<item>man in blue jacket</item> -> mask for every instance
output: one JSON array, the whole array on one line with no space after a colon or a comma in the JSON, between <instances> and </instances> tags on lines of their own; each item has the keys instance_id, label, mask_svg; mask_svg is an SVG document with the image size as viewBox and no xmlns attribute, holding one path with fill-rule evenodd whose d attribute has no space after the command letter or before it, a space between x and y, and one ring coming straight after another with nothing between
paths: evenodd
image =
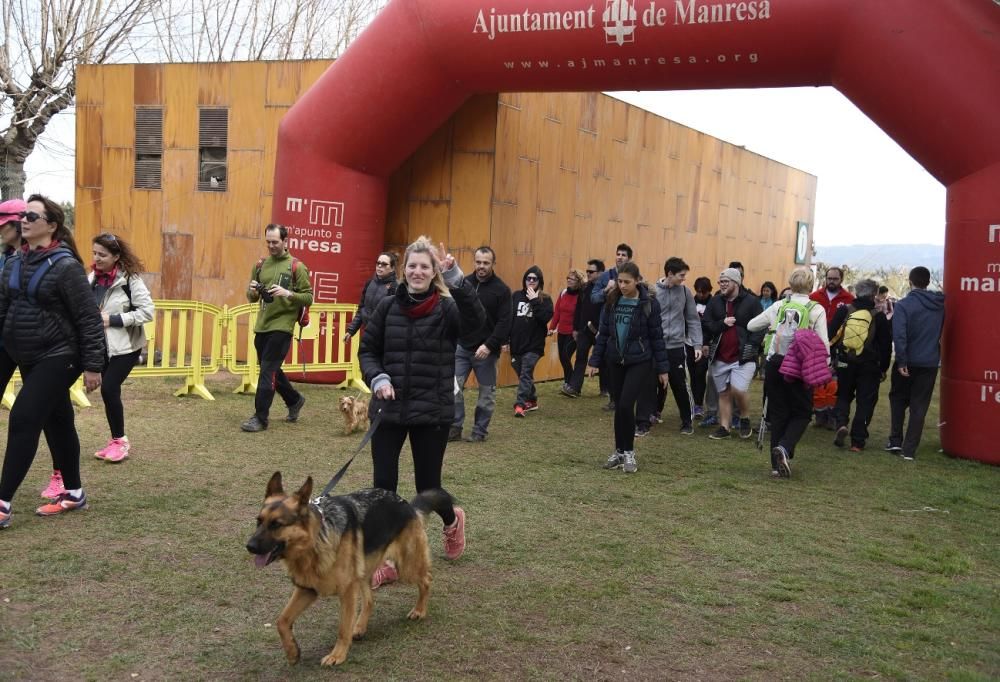
<instances>
[{"instance_id":1,"label":"man in blue jacket","mask_svg":"<svg viewBox=\"0 0 1000 682\"><path fill-rule=\"evenodd\" d=\"M932 396L940 361L940 341L944 317L944 293L927 290L930 280L930 272L926 267L918 266L909 272L910 293L895 305L892 322L895 357L889 394L891 418L890 438L885 450L899 454L907 461L914 460L920 441L927 410ZM903 429L906 409L909 409L909 422L904 436Z\"/></svg>"}]
</instances>

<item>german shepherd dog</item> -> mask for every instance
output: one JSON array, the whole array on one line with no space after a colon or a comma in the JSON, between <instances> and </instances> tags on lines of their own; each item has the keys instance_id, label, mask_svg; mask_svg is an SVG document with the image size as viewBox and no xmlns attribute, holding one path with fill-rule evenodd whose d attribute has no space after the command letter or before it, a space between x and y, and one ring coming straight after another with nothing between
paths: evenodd
<instances>
[{"instance_id":1,"label":"german shepherd dog","mask_svg":"<svg viewBox=\"0 0 1000 682\"><path fill-rule=\"evenodd\" d=\"M424 523L426 514L450 508L454 502L444 490L423 491L409 503L391 491L368 489L341 496L323 496L311 501L312 481L310 476L298 491L289 496L283 491L281 472L275 472L267 485L263 507L257 518L257 528L245 546L255 557L255 565L261 568L280 558L295 589L277 621L277 628L287 660L294 665L300 659L300 649L293 635L293 622L320 596L338 595L340 602L340 621L336 645L321 661L321 665L337 665L345 661L353 639L365 636L374 601L370 583L373 572L389 557L395 561L400 581L417 585L419 591L416 604L407 616L413 621L426 616L431 579L431 563ZM359 594L362 608L357 612Z\"/></svg>"}]
</instances>

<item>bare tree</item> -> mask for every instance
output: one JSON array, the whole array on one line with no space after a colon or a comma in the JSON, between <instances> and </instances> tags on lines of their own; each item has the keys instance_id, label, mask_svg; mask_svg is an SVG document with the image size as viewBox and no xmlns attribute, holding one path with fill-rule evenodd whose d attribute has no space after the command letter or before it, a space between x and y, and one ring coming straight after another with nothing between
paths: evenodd
<instances>
[{"instance_id":1,"label":"bare tree","mask_svg":"<svg viewBox=\"0 0 1000 682\"><path fill-rule=\"evenodd\" d=\"M143 62L217 61L333 57L339 55L388 0L0 0L4 44L0 53L0 199L23 195L25 180L24 165L53 116L72 105L75 94L77 65L110 63L125 60Z\"/></svg>"},{"instance_id":2,"label":"bare tree","mask_svg":"<svg viewBox=\"0 0 1000 682\"><path fill-rule=\"evenodd\" d=\"M0 56L0 188L2 198L23 195L25 181L24 164L52 117L72 104L75 92L75 66L80 63L106 63L116 56L125 39L146 16L151 0L0 0L4 41Z\"/></svg>"}]
</instances>

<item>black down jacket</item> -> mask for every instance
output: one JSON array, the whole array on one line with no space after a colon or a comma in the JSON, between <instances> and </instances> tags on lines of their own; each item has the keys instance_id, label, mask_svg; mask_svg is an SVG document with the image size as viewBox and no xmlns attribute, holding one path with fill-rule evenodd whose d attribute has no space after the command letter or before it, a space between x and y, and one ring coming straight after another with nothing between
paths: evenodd
<instances>
[{"instance_id":1,"label":"black down jacket","mask_svg":"<svg viewBox=\"0 0 1000 682\"><path fill-rule=\"evenodd\" d=\"M388 375L395 394L395 400L371 400L370 417L382 407L385 423L413 425L450 424L454 420L455 354L458 338L484 324L486 315L471 284L465 279L458 288L450 289L451 298L441 296L437 304L423 317L410 318L403 310L411 305L405 282L399 285L395 295L383 299L367 322L363 333L359 354L360 365L366 384L372 387L373 380L380 375Z\"/></svg>"},{"instance_id":2,"label":"black down jacket","mask_svg":"<svg viewBox=\"0 0 1000 682\"><path fill-rule=\"evenodd\" d=\"M106 355L106 341L102 318L83 267L75 257L65 257L54 263L39 283L36 295L37 305L32 305L27 298L28 282L41 263L59 250L70 250L62 245L50 250L19 251L17 255L6 260L0 279L0 325L5 349L18 365L30 366L49 358L68 356L77 358L84 371L103 372ZM22 259L20 293L10 291L9 281L14 264L17 259Z\"/></svg>"}]
</instances>

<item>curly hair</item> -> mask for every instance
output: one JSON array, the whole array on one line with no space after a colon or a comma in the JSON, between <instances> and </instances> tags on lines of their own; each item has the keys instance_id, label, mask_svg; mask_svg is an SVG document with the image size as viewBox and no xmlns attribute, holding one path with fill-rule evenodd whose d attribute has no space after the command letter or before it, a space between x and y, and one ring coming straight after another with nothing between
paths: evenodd
<instances>
[{"instance_id":1,"label":"curly hair","mask_svg":"<svg viewBox=\"0 0 1000 682\"><path fill-rule=\"evenodd\" d=\"M113 255L118 256L117 266L128 276L133 276L145 271L144 265L131 247L121 238L109 232L105 232L93 238L92 243L100 246Z\"/></svg>"}]
</instances>

